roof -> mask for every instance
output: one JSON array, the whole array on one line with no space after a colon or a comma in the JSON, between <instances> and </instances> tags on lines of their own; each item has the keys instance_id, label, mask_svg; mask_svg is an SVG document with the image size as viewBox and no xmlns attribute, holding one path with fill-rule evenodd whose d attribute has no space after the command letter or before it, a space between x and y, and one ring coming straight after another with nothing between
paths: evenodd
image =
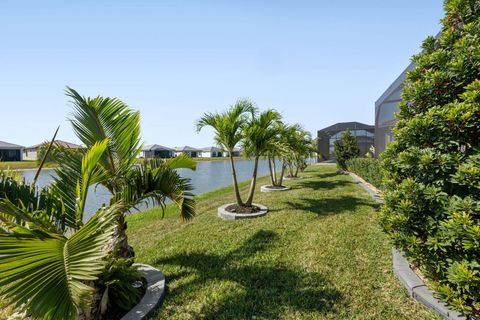
<instances>
[{"instance_id":1,"label":"roof","mask_svg":"<svg viewBox=\"0 0 480 320\"><path fill-rule=\"evenodd\" d=\"M184 146L180 147L175 147L174 150L178 152L198 152L202 151L202 150L188 146Z\"/></svg>"},{"instance_id":2,"label":"roof","mask_svg":"<svg viewBox=\"0 0 480 320\"><path fill-rule=\"evenodd\" d=\"M174 151L174 149L160 145L156 144L150 144L152 145L147 145L143 146L142 151Z\"/></svg>"},{"instance_id":3,"label":"roof","mask_svg":"<svg viewBox=\"0 0 480 320\"><path fill-rule=\"evenodd\" d=\"M320 133L334 133L346 130L346 129L355 130L374 130L374 125L370 125L357 122L341 122L322 129L317 132Z\"/></svg>"},{"instance_id":4,"label":"roof","mask_svg":"<svg viewBox=\"0 0 480 320\"><path fill-rule=\"evenodd\" d=\"M60 146L69 149L76 149L80 148L80 145L79 145L61 140L55 140L54 143L56 146ZM44 145L49 144L49 142L45 142L38 144L26 148L29 149L36 149Z\"/></svg>"},{"instance_id":5,"label":"roof","mask_svg":"<svg viewBox=\"0 0 480 320\"><path fill-rule=\"evenodd\" d=\"M212 146L213 147L209 147L201 148L201 151L206 152L220 152L224 151L220 148Z\"/></svg>"},{"instance_id":6,"label":"roof","mask_svg":"<svg viewBox=\"0 0 480 320\"><path fill-rule=\"evenodd\" d=\"M18 149L20 148L21 149L25 147L18 145L2 141L0 141L0 149Z\"/></svg>"}]
</instances>

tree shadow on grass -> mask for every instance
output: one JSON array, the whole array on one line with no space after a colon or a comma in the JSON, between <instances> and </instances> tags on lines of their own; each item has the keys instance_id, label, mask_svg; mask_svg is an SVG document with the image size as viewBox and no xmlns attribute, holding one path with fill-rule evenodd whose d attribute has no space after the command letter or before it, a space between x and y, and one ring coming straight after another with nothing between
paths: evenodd
<instances>
[{"instance_id":1,"label":"tree shadow on grass","mask_svg":"<svg viewBox=\"0 0 480 320\"><path fill-rule=\"evenodd\" d=\"M201 252L183 253L168 257L157 259L154 264L167 265L175 265L189 270L196 275L195 279L169 292L167 298L173 298L197 287L201 290L208 290L204 286L216 281L234 282L241 290L234 293L216 292L211 295L219 294L224 296L217 298L215 305L206 305L198 316L205 319L251 319L255 317L274 319L281 318L286 310L301 312L315 312L322 314L329 312L339 303L343 300L341 294L320 274L291 269L267 262L261 263L246 262L244 261L273 247L278 236L275 232L261 230L244 242L239 248L224 255L205 254ZM166 276L168 281L179 276L171 274Z\"/></svg>"},{"instance_id":2,"label":"tree shadow on grass","mask_svg":"<svg viewBox=\"0 0 480 320\"><path fill-rule=\"evenodd\" d=\"M297 184L297 188L307 188L315 190L330 190L350 185L355 183L353 181L341 180L306 180Z\"/></svg>"},{"instance_id":3,"label":"tree shadow on grass","mask_svg":"<svg viewBox=\"0 0 480 320\"><path fill-rule=\"evenodd\" d=\"M319 215L330 215L344 213L349 212L353 212L360 206L368 206L376 209L380 206L377 204L362 198L349 196L341 196L334 198L327 198L323 199L321 198L316 199L306 198L299 199L296 201L289 201L285 202L287 209L294 210L301 210L315 213Z\"/></svg>"}]
</instances>

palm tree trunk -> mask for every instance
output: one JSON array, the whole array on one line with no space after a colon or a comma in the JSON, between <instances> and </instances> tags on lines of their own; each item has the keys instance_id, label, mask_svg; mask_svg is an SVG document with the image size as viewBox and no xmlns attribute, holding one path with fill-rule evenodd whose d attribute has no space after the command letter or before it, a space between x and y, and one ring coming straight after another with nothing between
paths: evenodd
<instances>
[{"instance_id":1,"label":"palm tree trunk","mask_svg":"<svg viewBox=\"0 0 480 320\"><path fill-rule=\"evenodd\" d=\"M260 157L256 156L254 162L254 168L253 172L252 179L248 196L245 206L249 207L252 206L255 189L257 176L258 166L259 158Z\"/></svg>"},{"instance_id":2,"label":"palm tree trunk","mask_svg":"<svg viewBox=\"0 0 480 320\"><path fill-rule=\"evenodd\" d=\"M294 177L297 177L298 176L299 166L297 165L295 169L295 173Z\"/></svg>"},{"instance_id":3,"label":"palm tree trunk","mask_svg":"<svg viewBox=\"0 0 480 320\"><path fill-rule=\"evenodd\" d=\"M279 186L282 186L283 184L283 180L284 176L285 168L286 167L284 163L282 161L282 168L279 181Z\"/></svg>"},{"instance_id":4,"label":"palm tree trunk","mask_svg":"<svg viewBox=\"0 0 480 320\"><path fill-rule=\"evenodd\" d=\"M229 154L230 161L231 167L233 180L233 184L236 202L237 205L242 206L244 205L242 200L240 194L238 186L236 170L234 165L233 154L232 156L232 152L230 149Z\"/></svg>"},{"instance_id":5,"label":"palm tree trunk","mask_svg":"<svg viewBox=\"0 0 480 320\"><path fill-rule=\"evenodd\" d=\"M289 176L292 177L293 177L293 167L291 163L289 163Z\"/></svg>"},{"instance_id":6,"label":"palm tree trunk","mask_svg":"<svg viewBox=\"0 0 480 320\"><path fill-rule=\"evenodd\" d=\"M272 168L271 159L272 158L268 157L268 162L270 174L271 184L273 187L275 184L275 180L274 173Z\"/></svg>"},{"instance_id":7,"label":"palm tree trunk","mask_svg":"<svg viewBox=\"0 0 480 320\"><path fill-rule=\"evenodd\" d=\"M126 258L131 258L135 256L133 248L128 243L128 238L126 234L127 224L125 220L125 214L121 214L118 220L118 227L117 225L118 230L115 241L115 252L117 257Z\"/></svg>"},{"instance_id":8,"label":"palm tree trunk","mask_svg":"<svg viewBox=\"0 0 480 320\"><path fill-rule=\"evenodd\" d=\"M276 169L275 158L275 157L273 157L273 170L274 182L275 184L273 185L277 185Z\"/></svg>"}]
</instances>

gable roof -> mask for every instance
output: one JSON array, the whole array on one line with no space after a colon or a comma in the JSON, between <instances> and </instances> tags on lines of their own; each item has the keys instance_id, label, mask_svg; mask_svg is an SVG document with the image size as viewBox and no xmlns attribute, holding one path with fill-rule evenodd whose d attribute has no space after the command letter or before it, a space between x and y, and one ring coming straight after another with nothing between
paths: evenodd
<instances>
[{"instance_id":1,"label":"gable roof","mask_svg":"<svg viewBox=\"0 0 480 320\"><path fill-rule=\"evenodd\" d=\"M199 149L204 152L222 152L223 150L217 147L213 146L211 147L207 147Z\"/></svg>"},{"instance_id":2,"label":"gable roof","mask_svg":"<svg viewBox=\"0 0 480 320\"><path fill-rule=\"evenodd\" d=\"M54 143L55 145L66 148L67 149L77 149L81 147L82 146L72 143L61 140L55 140ZM36 149L45 145L49 144L50 143L46 141L46 142L41 143L25 148L28 149Z\"/></svg>"},{"instance_id":3,"label":"gable roof","mask_svg":"<svg viewBox=\"0 0 480 320\"><path fill-rule=\"evenodd\" d=\"M2 141L0 141L0 149L22 149L25 147L18 145Z\"/></svg>"},{"instance_id":4,"label":"gable roof","mask_svg":"<svg viewBox=\"0 0 480 320\"><path fill-rule=\"evenodd\" d=\"M174 151L174 149L164 146L156 144L150 144L152 145L147 145L143 146L142 151Z\"/></svg>"},{"instance_id":5,"label":"gable roof","mask_svg":"<svg viewBox=\"0 0 480 320\"><path fill-rule=\"evenodd\" d=\"M198 152L202 151L202 150L188 146L185 146L181 147L176 147L174 148L176 152Z\"/></svg>"}]
</instances>

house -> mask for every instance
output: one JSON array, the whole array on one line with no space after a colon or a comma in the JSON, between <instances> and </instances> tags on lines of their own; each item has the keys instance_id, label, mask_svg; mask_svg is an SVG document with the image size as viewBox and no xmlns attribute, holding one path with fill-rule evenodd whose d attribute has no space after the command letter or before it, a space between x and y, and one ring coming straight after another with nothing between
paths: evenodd
<instances>
[{"instance_id":1,"label":"house","mask_svg":"<svg viewBox=\"0 0 480 320\"><path fill-rule=\"evenodd\" d=\"M14 144L2 141L0 141L0 161L22 161L23 157L23 151L24 147L19 145Z\"/></svg>"},{"instance_id":2,"label":"house","mask_svg":"<svg viewBox=\"0 0 480 320\"><path fill-rule=\"evenodd\" d=\"M161 145L155 144L150 144L152 145L147 145L143 147L140 153L140 158L173 158L175 155L175 150Z\"/></svg>"},{"instance_id":3,"label":"house","mask_svg":"<svg viewBox=\"0 0 480 320\"><path fill-rule=\"evenodd\" d=\"M232 156L235 157L240 157L241 155L241 149L239 148L234 148L232 152ZM228 151L224 151L223 154L224 157L229 157L229 153Z\"/></svg>"},{"instance_id":4,"label":"house","mask_svg":"<svg viewBox=\"0 0 480 320\"><path fill-rule=\"evenodd\" d=\"M320 130L317 133L317 147L320 160L330 160L334 159L334 147L335 141L340 140L344 132L349 129L351 134L357 138L358 145L361 155L365 155L374 144L375 128L373 125L369 125L357 122L344 122L335 124Z\"/></svg>"},{"instance_id":5,"label":"house","mask_svg":"<svg viewBox=\"0 0 480 320\"><path fill-rule=\"evenodd\" d=\"M175 157L180 155L185 154L193 158L199 157L202 151L203 150L195 148L188 146L184 146L182 147L178 147L174 148L175 152Z\"/></svg>"},{"instance_id":6,"label":"house","mask_svg":"<svg viewBox=\"0 0 480 320\"><path fill-rule=\"evenodd\" d=\"M201 153L198 155L201 157L208 158L219 157L223 157L223 150L217 147L213 147L206 147L201 149Z\"/></svg>"},{"instance_id":7,"label":"house","mask_svg":"<svg viewBox=\"0 0 480 320\"><path fill-rule=\"evenodd\" d=\"M44 142L39 144L38 144L28 147L26 147L23 151L23 160L29 160L33 161L38 160L39 155L42 148L48 146L50 142ZM80 148L80 146L76 144L68 142L61 140L55 140L53 145L66 149L70 149L75 150Z\"/></svg>"},{"instance_id":8,"label":"house","mask_svg":"<svg viewBox=\"0 0 480 320\"><path fill-rule=\"evenodd\" d=\"M396 121L395 114L398 110L398 104L402 100L401 96L407 72L413 69L415 65L412 62L393 83L388 88L375 103L375 155L377 156L384 151L388 143L393 140L393 136L392 129L394 128Z\"/></svg>"}]
</instances>

